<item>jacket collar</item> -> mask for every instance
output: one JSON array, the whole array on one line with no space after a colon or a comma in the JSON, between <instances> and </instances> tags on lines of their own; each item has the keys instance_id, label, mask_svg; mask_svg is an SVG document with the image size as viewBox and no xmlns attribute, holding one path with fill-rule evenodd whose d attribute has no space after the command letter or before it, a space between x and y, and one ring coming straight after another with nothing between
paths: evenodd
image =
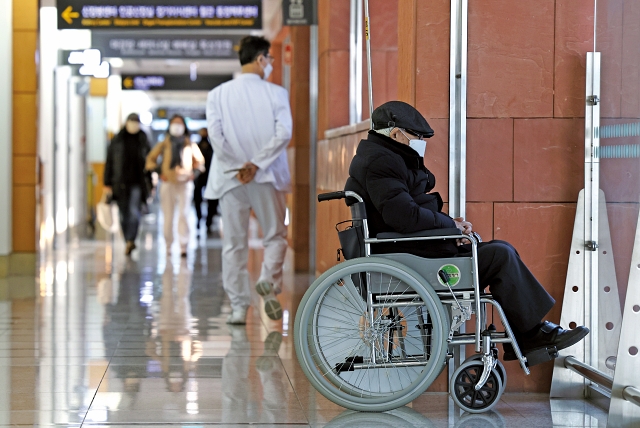
<instances>
[{"instance_id":1,"label":"jacket collar","mask_svg":"<svg viewBox=\"0 0 640 428\"><path fill-rule=\"evenodd\" d=\"M389 137L382 135L372 130L369 131L367 140L380 145L395 153L402 157L408 169L417 169L426 171L423 158L418 155L412 148L407 145L401 144Z\"/></svg>"},{"instance_id":2,"label":"jacket collar","mask_svg":"<svg viewBox=\"0 0 640 428\"><path fill-rule=\"evenodd\" d=\"M141 135L143 132L142 130L140 131L136 134L131 134L123 127L119 133L119 135L123 140L128 139L133 140L135 139L139 141L141 140Z\"/></svg>"}]
</instances>

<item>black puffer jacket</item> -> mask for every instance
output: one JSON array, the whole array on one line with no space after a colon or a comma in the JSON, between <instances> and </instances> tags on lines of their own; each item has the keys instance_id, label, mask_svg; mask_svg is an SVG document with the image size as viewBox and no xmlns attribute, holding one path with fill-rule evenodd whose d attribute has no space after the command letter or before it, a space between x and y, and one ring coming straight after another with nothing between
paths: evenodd
<instances>
[{"instance_id":1,"label":"black puffer jacket","mask_svg":"<svg viewBox=\"0 0 640 428\"><path fill-rule=\"evenodd\" d=\"M150 190L150 176L144 169L146 157L150 150L150 144L147 136L144 131L140 131L136 134L130 134L123 128L112 140L107 150L107 156L103 179L104 185L112 187L114 198L116 200L123 195L133 185L140 186L142 191L141 201L147 200ZM129 147L124 146L128 144L133 145Z\"/></svg>"},{"instance_id":2,"label":"black puffer jacket","mask_svg":"<svg viewBox=\"0 0 640 428\"><path fill-rule=\"evenodd\" d=\"M427 193L435 187L435 176L424 166L423 159L411 148L370 130L367 140L361 140L349 169L349 177L344 189L354 191L364 198L367 212L370 235L374 238L378 233L385 232L411 233L424 230L456 227L455 222L447 215L441 212L443 203L439 193ZM457 255L457 248L453 241L418 242L372 245L372 253L406 252L425 257L438 257Z\"/></svg>"}]
</instances>

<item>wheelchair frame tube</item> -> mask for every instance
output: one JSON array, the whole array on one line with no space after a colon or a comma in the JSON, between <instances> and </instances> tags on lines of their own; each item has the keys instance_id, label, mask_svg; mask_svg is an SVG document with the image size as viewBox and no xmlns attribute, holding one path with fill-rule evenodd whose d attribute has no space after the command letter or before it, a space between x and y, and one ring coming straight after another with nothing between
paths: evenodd
<instances>
[{"instance_id":1,"label":"wheelchair frame tube","mask_svg":"<svg viewBox=\"0 0 640 428\"><path fill-rule=\"evenodd\" d=\"M478 265L477 254L477 246L478 244L475 238L469 237L473 239L469 239L472 244L473 264L473 277L475 294L474 298L476 307L476 329L475 333L476 339L476 352L481 352L481 339L482 321L484 317L482 315L483 308L481 305L480 286L479 281Z\"/></svg>"}]
</instances>

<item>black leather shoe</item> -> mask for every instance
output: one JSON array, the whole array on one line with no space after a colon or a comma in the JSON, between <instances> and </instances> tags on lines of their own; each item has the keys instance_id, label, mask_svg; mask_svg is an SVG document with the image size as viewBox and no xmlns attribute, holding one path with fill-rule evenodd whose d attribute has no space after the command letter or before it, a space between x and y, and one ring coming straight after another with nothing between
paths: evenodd
<instances>
[{"instance_id":1,"label":"black leather shoe","mask_svg":"<svg viewBox=\"0 0 640 428\"><path fill-rule=\"evenodd\" d=\"M570 330L565 330L560 326L546 320L536 334L530 337L517 339L523 355L542 349L554 347L558 350L564 349L573 345L581 340L589 334L589 329L583 326L578 326L574 329ZM504 353L503 358L506 361L518 359L517 358L511 344L503 344Z\"/></svg>"}]
</instances>

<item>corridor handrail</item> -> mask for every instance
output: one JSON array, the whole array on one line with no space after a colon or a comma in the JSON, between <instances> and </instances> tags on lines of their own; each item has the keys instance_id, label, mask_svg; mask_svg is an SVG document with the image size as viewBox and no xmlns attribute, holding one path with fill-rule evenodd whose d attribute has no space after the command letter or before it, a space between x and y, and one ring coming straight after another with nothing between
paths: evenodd
<instances>
[{"instance_id":1,"label":"corridor handrail","mask_svg":"<svg viewBox=\"0 0 640 428\"><path fill-rule=\"evenodd\" d=\"M602 372L578 360L573 356L568 356L564 358L563 364L565 368L569 369L591 381L609 390L613 389L613 378L605 373Z\"/></svg>"},{"instance_id":2,"label":"corridor handrail","mask_svg":"<svg viewBox=\"0 0 640 428\"><path fill-rule=\"evenodd\" d=\"M640 407L640 390L632 386L628 386L623 389L622 394L623 398L627 401L636 405Z\"/></svg>"}]
</instances>

